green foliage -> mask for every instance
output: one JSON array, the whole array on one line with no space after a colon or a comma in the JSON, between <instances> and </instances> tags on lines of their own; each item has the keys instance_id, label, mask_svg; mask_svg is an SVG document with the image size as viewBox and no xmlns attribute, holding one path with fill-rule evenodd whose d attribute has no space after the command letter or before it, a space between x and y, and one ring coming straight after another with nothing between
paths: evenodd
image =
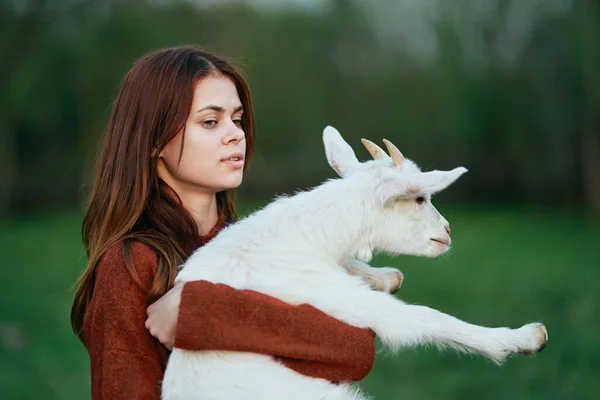
<instances>
[{"instance_id":1,"label":"green foliage","mask_svg":"<svg viewBox=\"0 0 600 400\"><path fill-rule=\"evenodd\" d=\"M23 216L0 220L0 252L5 256L0 273L0 391L3 399L80 399L89 397L88 355L69 329L70 288L86 263L80 242L80 212L39 212L78 205L86 198L94 160L120 81L136 59L154 48L195 43L226 57L243 70L251 85L258 123L257 150L242 190L242 198L269 196L316 184L333 175L325 162L320 135L325 124L337 126L362 159L368 158L358 139L392 139L407 156L429 170L466 166L471 172L442 197L463 204L485 199L488 204L533 203L536 209L475 208L442 210L452 223L455 246L451 256L433 260L409 258L379 259L376 264L400 266L407 278L399 296L410 302L426 304L477 324L517 326L536 318L547 323L550 339L547 349L535 358L516 357L500 368L484 360L423 349L404 351L396 356L380 355L372 374L361 385L377 398L438 399L591 399L600 392L597 376L600 365L599 295L597 291L600 225L582 209L600 211L600 3L590 0L563 2L540 1L533 15L530 33L522 36L511 15L527 22L527 15L513 12L513 7L537 3L508 0L495 1L487 19L474 19L473 4L484 6L490 2L440 2L431 26L438 52L427 62L413 53L406 40L420 37L421 31L402 37L387 32L405 25L409 2L336 0L319 12L255 8L233 2L198 8L186 1L73 1L35 0L0 2L0 216L17 213ZM501 46L517 46L522 50L509 62L498 54ZM375 23L369 15L378 3L385 22ZM568 4L562 11L550 11L541 4ZM535 210L563 208L556 215Z\"/></svg>"},{"instance_id":2,"label":"green foliage","mask_svg":"<svg viewBox=\"0 0 600 400\"><path fill-rule=\"evenodd\" d=\"M596 71L600 61L600 9L592 0L576 0L559 12L541 6L526 14L516 23L531 21L531 29L520 35L520 24L512 28L515 7L526 3L501 0L483 21L478 20L472 2L458 2L453 6L439 4L438 18L428 21L438 52L426 63L411 52L405 40L418 37L390 36L395 27L368 17L377 7L366 7L359 1L337 0L319 12L270 10L233 3L196 7L187 2L112 1L63 3L39 0L32 7L18 10L15 1L1 6L0 34L9 39L0 49L2 90L0 94L0 212L46 208L76 204L86 198L92 166L113 101L122 78L136 59L151 49L193 42L228 58L244 70L252 87L258 122L257 154L243 190L249 195L262 196L312 185L330 174L322 155L320 132L327 123L336 126L357 147L360 137L392 139L407 155L427 167L443 169L465 164L470 170L469 184L459 185L456 192L462 199L509 199L516 202L600 209L600 86ZM410 11L397 2L377 3L388 21L397 21ZM519 49L512 58L501 55L508 49Z\"/></svg>"},{"instance_id":3,"label":"green foliage","mask_svg":"<svg viewBox=\"0 0 600 400\"><path fill-rule=\"evenodd\" d=\"M500 367L482 359L429 349L405 350L393 356L381 351L372 374L361 384L366 391L380 399L592 399L600 390L597 374L600 364L600 329L596 321L600 312L600 295L596 288L600 275L596 262L599 258L600 221L590 222L578 216L498 208L468 210L443 205L438 207L452 224L454 245L450 255L433 260L409 257L375 259L374 265L394 265L405 273L405 282L397 296L408 302L425 304L473 323L490 326L518 326L537 319L547 324L550 344L536 357L515 357ZM85 264L79 231L81 216L80 212L61 212L10 219L0 226L0 251L5 257L0 273L0 391L4 399L89 399L89 365L85 349L71 331L69 326L70 288ZM241 209L246 213L260 203L247 202Z\"/></svg>"}]
</instances>

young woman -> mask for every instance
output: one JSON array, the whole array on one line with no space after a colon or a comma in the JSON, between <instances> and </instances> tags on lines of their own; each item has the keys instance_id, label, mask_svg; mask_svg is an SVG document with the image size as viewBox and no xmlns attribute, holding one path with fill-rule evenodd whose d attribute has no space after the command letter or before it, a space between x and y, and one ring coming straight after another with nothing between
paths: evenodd
<instances>
[{"instance_id":1,"label":"young woman","mask_svg":"<svg viewBox=\"0 0 600 400\"><path fill-rule=\"evenodd\" d=\"M72 327L88 349L91 365L92 399L159 399L161 382L170 349L244 351L271 355L297 372L334 381L360 380L368 374L374 362L373 332L346 325L308 305L294 306L262 294L199 281L172 287L177 270L195 249L209 241L227 224L235 221L234 189L240 185L254 146L254 115L248 86L238 72L222 59L191 45L154 51L137 61L125 78L114 105L100 156L90 201L83 223L83 239L88 257L87 267L78 282L71 314Z\"/></svg>"}]
</instances>

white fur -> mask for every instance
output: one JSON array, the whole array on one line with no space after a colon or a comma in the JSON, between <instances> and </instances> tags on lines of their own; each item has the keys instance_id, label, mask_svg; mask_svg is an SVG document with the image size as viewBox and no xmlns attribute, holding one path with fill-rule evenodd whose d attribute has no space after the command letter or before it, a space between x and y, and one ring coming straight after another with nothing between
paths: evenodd
<instances>
[{"instance_id":1,"label":"white fur","mask_svg":"<svg viewBox=\"0 0 600 400\"><path fill-rule=\"evenodd\" d=\"M205 280L226 284L235 288L256 290L295 304L307 303L344 322L359 327L373 329L384 343L394 349L425 344L434 344L483 355L499 363L514 353L535 352L545 343L545 330L541 324L530 324L518 329L478 327L427 307L405 304L390 294L373 290L360 275L352 275L342 266L353 265L353 259L369 262L375 252L436 257L448 249L450 242L448 223L431 204L431 194L444 189L467 170L461 167L450 171L421 172L413 162L407 159L395 169L390 158L360 163L349 146L334 128L326 127L323 136L328 161L342 178L331 180L309 191L278 199L263 209L225 229L214 239L191 256L178 276L177 281ZM334 384L322 379L309 378L287 368L268 356L233 352L194 352L174 349L170 357L163 385L163 399L287 399L332 399L359 400L367 398L349 384ZM423 204L418 204L417 197L423 197ZM447 246L431 239L446 241Z\"/></svg>"}]
</instances>

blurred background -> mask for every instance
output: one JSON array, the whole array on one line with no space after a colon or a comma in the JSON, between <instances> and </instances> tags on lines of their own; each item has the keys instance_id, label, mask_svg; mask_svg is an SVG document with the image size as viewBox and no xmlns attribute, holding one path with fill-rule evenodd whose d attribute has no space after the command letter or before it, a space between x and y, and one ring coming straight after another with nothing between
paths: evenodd
<instances>
[{"instance_id":1,"label":"blurred background","mask_svg":"<svg viewBox=\"0 0 600 400\"><path fill-rule=\"evenodd\" d=\"M89 399L88 354L69 328L71 288L86 262L79 232L97 151L121 80L137 58L156 48L193 43L215 52L240 67L250 82L257 115L257 150L239 196L242 215L268 202L276 194L307 188L335 175L325 161L320 134L325 124L336 126L363 160L369 157L358 139L389 139L425 169L449 169L463 164L471 171L434 200L437 207L451 223L454 243L452 254L431 261L412 257L376 258L373 264L398 266L405 274L405 283L397 296L408 302L425 304L479 325L517 327L529 321L543 320L549 329L549 346L536 357L516 357L500 367L479 358L428 349L407 350L393 356L382 349L372 374L360 384L366 392L380 399L600 399L600 196L600 2L594 0L204 0L6 0L0 3L0 253L5 256L0 271L0 398L5 399Z\"/></svg>"}]
</instances>

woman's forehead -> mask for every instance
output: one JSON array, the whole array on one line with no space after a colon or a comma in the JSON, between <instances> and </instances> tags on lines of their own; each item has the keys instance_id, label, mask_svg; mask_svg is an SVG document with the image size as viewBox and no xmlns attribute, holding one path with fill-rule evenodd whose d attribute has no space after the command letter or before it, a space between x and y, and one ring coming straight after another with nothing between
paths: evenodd
<instances>
[{"instance_id":1,"label":"woman's forehead","mask_svg":"<svg viewBox=\"0 0 600 400\"><path fill-rule=\"evenodd\" d=\"M213 106L219 107L226 110L235 109L242 105L238 94L236 86L232 79L223 75L210 75L199 80L195 86L193 95L192 108L194 112L206 108Z\"/></svg>"}]
</instances>

